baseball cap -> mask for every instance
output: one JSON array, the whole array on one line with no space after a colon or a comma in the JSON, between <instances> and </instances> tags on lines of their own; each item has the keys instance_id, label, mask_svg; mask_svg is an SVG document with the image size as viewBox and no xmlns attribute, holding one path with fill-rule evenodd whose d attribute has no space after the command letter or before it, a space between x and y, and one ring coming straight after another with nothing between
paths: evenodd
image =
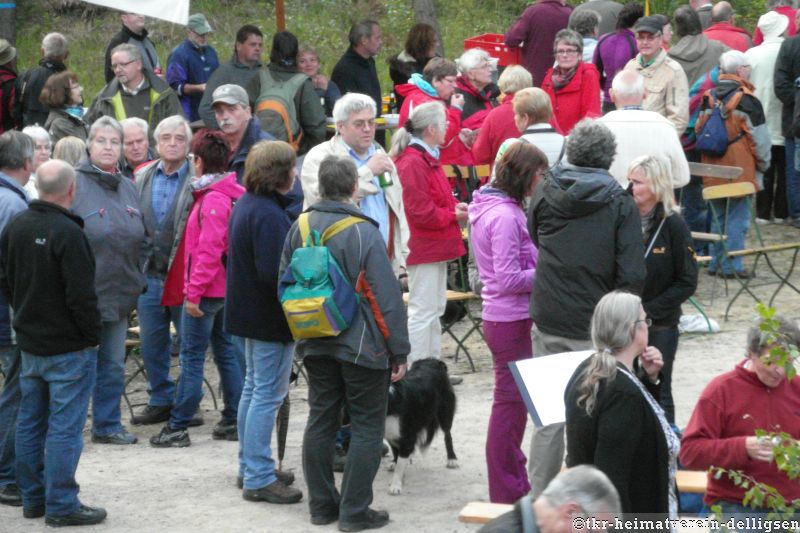
<instances>
[{"instance_id":1,"label":"baseball cap","mask_svg":"<svg viewBox=\"0 0 800 533\"><path fill-rule=\"evenodd\" d=\"M638 19L638 20L635 24L633 29L635 33L641 32L645 32L653 34L658 33L663 31L663 27L664 25L659 17L655 16L646 16Z\"/></svg>"},{"instance_id":2,"label":"baseball cap","mask_svg":"<svg viewBox=\"0 0 800 533\"><path fill-rule=\"evenodd\" d=\"M245 90L241 86L233 84L226 84L218 87L212 94L212 107L218 103L225 103L231 105L240 105L245 107L249 107L249 98Z\"/></svg>"},{"instance_id":3,"label":"baseball cap","mask_svg":"<svg viewBox=\"0 0 800 533\"><path fill-rule=\"evenodd\" d=\"M191 30L200 35L203 35L213 31L206 18L203 14L198 13L190 16L188 19L187 27Z\"/></svg>"}]
</instances>

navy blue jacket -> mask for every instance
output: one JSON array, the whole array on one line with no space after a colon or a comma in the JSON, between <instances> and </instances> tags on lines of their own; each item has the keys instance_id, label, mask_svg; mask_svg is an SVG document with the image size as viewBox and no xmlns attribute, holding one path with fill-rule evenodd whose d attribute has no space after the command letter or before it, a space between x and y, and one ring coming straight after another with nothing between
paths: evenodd
<instances>
[{"instance_id":1,"label":"navy blue jacket","mask_svg":"<svg viewBox=\"0 0 800 533\"><path fill-rule=\"evenodd\" d=\"M224 319L224 332L242 337L271 342L292 342L292 336L277 295L279 269L285 238L291 227L294 217L287 210L291 203L290 197L275 193L267 195L257 195L247 192L237 202L230 219L228 236L227 277Z\"/></svg>"},{"instance_id":2,"label":"navy blue jacket","mask_svg":"<svg viewBox=\"0 0 800 533\"><path fill-rule=\"evenodd\" d=\"M167 81L177 94L181 103L185 117L191 122L200 119L198 109L203 96L202 92L193 93L188 95L184 93L184 85L189 84L205 84L220 65L216 51L211 45L201 48L187 39L175 48L169 56L167 64Z\"/></svg>"}]
</instances>

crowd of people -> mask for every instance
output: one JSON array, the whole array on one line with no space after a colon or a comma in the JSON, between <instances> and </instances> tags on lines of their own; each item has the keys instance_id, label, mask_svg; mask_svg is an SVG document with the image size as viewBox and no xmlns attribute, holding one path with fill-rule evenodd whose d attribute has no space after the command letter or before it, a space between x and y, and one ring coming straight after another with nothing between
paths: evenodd
<instances>
[{"instance_id":1,"label":"crowd of people","mask_svg":"<svg viewBox=\"0 0 800 533\"><path fill-rule=\"evenodd\" d=\"M463 272L470 254L472 289L482 300L482 328L494 365L494 394L486 441L489 500L518 506L485 531L511 531L532 516L543 532L564 531L571 513L612 516L628 512L678 516L677 459L692 467L731 466L772 458L753 430L774 421L771 402L800 402L795 383L766 358L772 345L750 331L745 362L708 386L680 443L671 384L682 304L696 292L699 270L691 231L726 233L710 250L709 275L746 279L754 273L725 253L743 248L753 206L746 195L707 212L702 189L721 184L716 178L690 175L689 161L742 167L741 181L755 185L758 221L800 225L800 169L796 168L795 81L800 75L795 13L789 0L770 0L754 37L737 25L731 4L692 2L667 15L644 16L641 4L590 0L573 10L562 0L537 0L509 27L505 44L521 48L521 65L503 65L478 47L446 60L434 27L416 23L388 66L400 120L388 146L379 122L384 98L375 57L383 44L379 22L366 19L352 24L345 53L326 77L316 49L286 30L273 34L268 63L261 64L264 34L250 23L237 30L232 57L222 65L208 38L214 28L202 13L189 16L186 38L162 64L141 15L126 13L106 52L106 84L89 103L82 91L79 68L68 69L69 42L60 32L44 35L40 65L17 76L15 47L0 38L0 362L6 379L0 398L0 502L55 527L103 522L106 510L81 504L75 477L91 398L91 441L124 447L139 442L121 417L128 329L135 315L148 385L149 402L130 419L133 425L164 424L148 441L153 448L190 447L190 429L199 425L206 352L210 349L219 374L224 406L212 438L239 442L238 487L246 501L292 504L303 500L292 472L279 469L270 445L278 411L285 405L294 361L301 361L309 380L309 413L303 440L303 470L312 525L336 523L342 532L378 528L389 522L389 512L372 508L372 485L380 461L389 386L420 358L442 358L442 324L453 263ZM566 391L566 422L536 428L528 458L522 448L527 412L508 366L513 361L579 350L594 352L575 372ZM317 283L308 248L324 253L327 275L359 295L350 314L324 308L336 332L304 336L284 303L287 286ZM736 487L717 479L705 503L725 502L725 512L748 512ZM734 388L769 397L767 412L753 421L730 423L750 402L735 397ZM445 166L493 165L489 179L446 175ZM790 319L782 319L785 342L797 344L800 334ZM706 148L721 119L722 150ZM179 355L180 381L169 374L174 351ZM757 473L777 477L775 464L758 464ZM796 423L786 419L780 429L800 438ZM345 472L338 490L333 471ZM793 498L798 490L776 481Z\"/></svg>"}]
</instances>

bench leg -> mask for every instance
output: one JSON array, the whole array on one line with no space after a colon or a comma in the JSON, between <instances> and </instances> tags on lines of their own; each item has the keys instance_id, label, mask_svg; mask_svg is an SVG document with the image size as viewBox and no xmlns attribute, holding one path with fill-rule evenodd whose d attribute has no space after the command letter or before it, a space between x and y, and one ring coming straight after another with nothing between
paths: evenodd
<instances>
[{"instance_id":1,"label":"bench leg","mask_svg":"<svg viewBox=\"0 0 800 533\"><path fill-rule=\"evenodd\" d=\"M800 289L788 281L792 274L795 267L796 261L800 248L795 248L793 254L790 266L785 276L781 276L770 260L768 255L765 253L765 259L769 267L773 273L780 281L778 286L770 298L768 306L772 306L775 299L780 291L784 286L788 286L800 295Z\"/></svg>"},{"instance_id":2,"label":"bench leg","mask_svg":"<svg viewBox=\"0 0 800 533\"><path fill-rule=\"evenodd\" d=\"M713 329L710 322L709 318L700 304L692 295L689 299L689 301L697 310L699 312L706 322L709 333L713 333Z\"/></svg>"},{"instance_id":3,"label":"bench leg","mask_svg":"<svg viewBox=\"0 0 800 533\"><path fill-rule=\"evenodd\" d=\"M128 394L128 387L138 375L142 375L147 382L147 374L143 362L139 356L132 352L137 348L131 348L126 351L124 364L125 363L126 367L129 360L133 361L135 368L134 372L124 380L123 397L132 418L134 415L134 407L144 404L133 404L130 400Z\"/></svg>"},{"instance_id":4,"label":"bench leg","mask_svg":"<svg viewBox=\"0 0 800 533\"><path fill-rule=\"evenodd\" d=\"M750 271L753 276L747 279L743 280L739 277L734 268L734 276L740 285L739 289L729 302L726 308L724 319L726 322L728 319L730 310L735 302L742 293L746 292L754 299L756 303L761 303L761 301L755 293L749 287L751 281L752 281L756 271L758 262L763 253L758 253Z\"/></svg>"}]
</instances>

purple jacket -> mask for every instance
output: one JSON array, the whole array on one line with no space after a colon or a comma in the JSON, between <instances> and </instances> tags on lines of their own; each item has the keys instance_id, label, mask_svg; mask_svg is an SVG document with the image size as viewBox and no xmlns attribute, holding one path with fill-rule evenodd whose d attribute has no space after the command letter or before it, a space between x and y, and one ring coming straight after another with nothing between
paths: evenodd
<instances>
[{"instance_id":1,"label":"purple jacket","mask_svg":"<svg viewBox=\"0 0 800 533\"><path fill-rule=\"evenodd\" d=\"M547 69L553 66L554 61L553 46L556 33L561 30L567 28L572 8L564 5L561 0L539 0L534 4L530 5L512 25L505 35L506 46L515 47L523 46L521 63L532 75L534 86L539 87L544 79Z\"/></svg>"},{"instance_id":2,"label":"purple jacket","mask_svg":"<svg viewBox=\"0 0 800 533\"><path fill-rule=\"evenodd\" d=\"M599 39L595 49L593 62L599 71L604 102L612 102L609 93L614 76L623 69L630 59L636 57L638 50L635 35L630 29L622 29L612 33L604 35Z\"/></svg>"},{"instance_id":3,"label":"purple jacket","mask_svg":"<svg viewBox=\"0 0 800 533\"><path fill-rule=\"evenodd\" d=\"M472 202L469 207L470 234L476 263L483 286L481 296L483 301L482 316L484 320L510 322L529 318L529 301L532 290L538 253L528 233L525 213L517 203L501 191L487 186L474 193Z\"/></svg>"}]
</instances>

